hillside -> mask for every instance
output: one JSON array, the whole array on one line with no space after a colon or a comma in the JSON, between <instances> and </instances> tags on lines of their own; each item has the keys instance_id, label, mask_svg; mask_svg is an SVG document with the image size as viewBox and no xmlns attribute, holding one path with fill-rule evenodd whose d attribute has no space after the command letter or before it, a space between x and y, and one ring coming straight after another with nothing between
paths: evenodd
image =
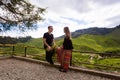
<instances>
[{"instance_id":1,"label":"hillside","mask_svg":"<svg viewBox=\"0 0 120 80\"><path fill-rule=\"evenodd\" d=\"M32 38L32 39L25 43L25 45L32 46L40 48L43 48L43 42L42 38Z\"/></svg>"},{"instance_id":2,"label":"hillside","mask_svg":"<svg viewBox=\"0 0 120 80\"><path fill-rule=\"evenodd\" d=\"M115 38L111 36L100 36L85 34L87 35L82 35L82 36L77 38L73 38L73 40L74 48L81 51L89 51L104 52L120 52L120 44L119 46L120 42L120 38L118 39L119 38Z\"/></svg>"},{"instance_id":3,"label":"hillside","mask_svg":"<svg viewBox=\"0 0 120 80\"><path fill-rule=\"evenodd\" d=\"M85 34L78 37L72 39L74 47L74 49L82 51L89 51L104 52L115 52L113 53L118 52L120 52L120 34L119 36L120 32L120 29L118 28L116 29L115 29L111 32L109 34L103 35L99 35ZM62 40L61 40L56 44L60 45L62 42Z\"/></svg>"},{"instance_id":4,"label":"hillside","mask_svg":"<svg viewBox=\"0 0 120 80\"><path fill-rule=\"evenodd\" d=\"M105 35L110 33L114 31L115 30L120 29L120 25L118 26L117 26L113 28L100 28L96 27L84 29L74 31L76 32L72 32L72 35L71 33L72 37L78 37L85 34L96 35Z\"/></svg>"},{"instance_id":5,"label":"hillside","mask_svg":"<svg viewBox=\"0 0 120 80\"><path fill-rule=\"evenodd\" d=\"M115 27L117 28L110 28L111 31L108 30L109 33L105 32L107 33L104 32L103 34L95 34L97 35L93 34L84 34L77 37L73 37L72 42L73 40L73 45L75 50L85 51L89 51L102 52L112 52L117 53L115 52L120 52L120 34L119 36L120 32L120 27ZM24 44L37 47L41 48L43 47L43 43L42 38L38 38L36 39L32 39L26 43ZM63 38L59 38L61 39L56 39L56 42L58 46L61 46L63 41Z\"/></svg>"}]
</instances>

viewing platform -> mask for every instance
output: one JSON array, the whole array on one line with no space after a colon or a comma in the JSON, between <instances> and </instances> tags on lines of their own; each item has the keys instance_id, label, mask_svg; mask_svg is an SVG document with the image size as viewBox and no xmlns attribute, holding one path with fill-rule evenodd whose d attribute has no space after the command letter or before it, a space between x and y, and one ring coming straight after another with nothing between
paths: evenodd
<instances>
[{"instance_id":1,"label":"viewing platform","mask_svg":"<svg viewBox=\"0 0 120 80\"><path fill-rule=\"evenodd\" d=\"M65 73L64 72L60 72L58 68L59 64L55 63L55 65L51 65L49 64L45 61L36 60L22 57L9 57L7 58L0 58L0 80L120 80L120 76L118 75L104 73L100 73L96 71L92 71L92 73L89 69L88 71L86 70L79 69L71 67L69 71Z\"/></svg>"}]
</instances>

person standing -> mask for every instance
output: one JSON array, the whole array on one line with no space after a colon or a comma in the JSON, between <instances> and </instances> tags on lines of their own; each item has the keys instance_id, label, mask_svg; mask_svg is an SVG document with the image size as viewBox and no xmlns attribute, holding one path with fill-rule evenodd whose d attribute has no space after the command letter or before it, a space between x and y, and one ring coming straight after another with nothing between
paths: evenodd
<instances>
[{"instance_id":1,"label":"person standing","mask_svg":"<svg viewBox=\"0 0 120 80\"><path fill-rule=\"evenodd\" d=\"M46 52L46 59L50 64L54 64L54 63L52 59L52 57L54 53L54 49L51 47L56 44L55 43L55 42L53 34L52 35L53 30L53 26L48 26L48 32L44 33L43 38L44 48Z\"/></svg>"},{"instance_id":2,"label":"person standing","mask_svg":"<svg viewBox=\"0 0 120 80\"><path fill-rule=\"evenodd\" d=\"M73 46L71 38L71 34L69 28L68 27L64 27L64 31L65 35L62 47L61 46L61 51L59 47L58 51L58 55L59 57L58 56L60 63L60 69L59 70L63 72L67 72L70 64L70 61L72 53Z\"/></svg>"}]
</instances>

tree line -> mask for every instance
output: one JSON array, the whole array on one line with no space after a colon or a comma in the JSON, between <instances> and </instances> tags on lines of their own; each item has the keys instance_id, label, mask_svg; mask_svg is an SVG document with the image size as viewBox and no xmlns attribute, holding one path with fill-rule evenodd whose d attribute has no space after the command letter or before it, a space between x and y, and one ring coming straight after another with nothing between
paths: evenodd
<instances>
[{"instance_id":1,"label":"tree line","mask_svg":"<svg viewBox=\"0 0 120 80\"><path fill-rule=\"evenodd\" d=\"M30 40L31 39L33 38L30 36L23 37L15 38L8 36L3 36L5 37L1 36L0 37L0 44L12 44L21 43L19 42L24 43Z\"/></svg>"}]
</instances>

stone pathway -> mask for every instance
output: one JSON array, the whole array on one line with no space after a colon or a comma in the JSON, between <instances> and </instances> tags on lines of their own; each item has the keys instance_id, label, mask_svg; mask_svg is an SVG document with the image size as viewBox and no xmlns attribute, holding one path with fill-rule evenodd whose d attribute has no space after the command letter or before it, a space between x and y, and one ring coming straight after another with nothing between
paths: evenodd
<instances>
[{"instance_id":1,"label":"stone pathway","mask_svg":"<svg viewBox=\"0 0 120 80\"><path fill-rule=\"evenodd\" d=\"M59 69L51 66L42 65L42 64L33 63L25 61L18 60L14 59L6 59L4 60L0 60L0 80L112 80L110 79L104 78L97 76L92 75L85 73L87 74L80 72L78 72L71 70L66 73L61 72L58 70Z\"/></svg>"}]
</instances>

